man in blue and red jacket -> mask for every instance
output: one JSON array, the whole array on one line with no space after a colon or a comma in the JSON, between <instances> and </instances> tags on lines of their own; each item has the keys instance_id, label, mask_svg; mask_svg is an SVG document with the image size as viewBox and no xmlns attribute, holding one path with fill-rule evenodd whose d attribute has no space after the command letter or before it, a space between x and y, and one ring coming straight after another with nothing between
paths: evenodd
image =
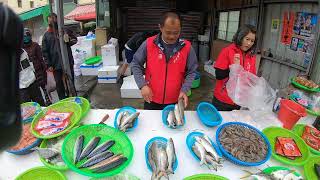
<instances>
[{"instance_id":1,"label":"man in blue and red jacket","mask_svg":"<svg viewBox=\"0 0 320 180\"><path fill-rule=\"evenodd\" d=\"M144 109L162 110L166 105L177 103L179 98L183 98L186 107L188 103L188 98L186 94L190 89L195 76L196 70L198 66L197 58L195 52L192 47L190 42L179 38L181 30L181 17L175 12L170 11L163 14L159 26L161 32L157 35L151 37L145 40L134 55L131 68L138 86L141 90L141 93L145 101ZM146 67L144 70L144 65L146 62ZM145 78L143 76L145 71Z\"/></svg>"}]
</instances>

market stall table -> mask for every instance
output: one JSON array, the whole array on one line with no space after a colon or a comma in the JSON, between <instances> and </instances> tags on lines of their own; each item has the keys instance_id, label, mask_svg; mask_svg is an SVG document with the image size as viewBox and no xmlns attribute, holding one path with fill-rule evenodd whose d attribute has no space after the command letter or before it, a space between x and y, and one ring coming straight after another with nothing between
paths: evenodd
<instances>
[{"instance_id":1,"label":"market stall table","mask_svg":"<svg viewBox=\"0 0 320 180\"><path fill-rule=\"evenodd\" d=\"M252 172L256 172L269 166L287 166L276 161L272 158L266 163L260 166L254 167L248 167L238 166L226 160L223 165L223 168L216 172L211 170L204 166L199 167L199 163L191 154L186 145L186 138L189 133L195 131L199 131L206 134L215 141L215 135L217 127L209 128L202 124L195 111L185 111L186 123L182 128L176 129L171 129L165 126L162 122L161 111L142 110L138 110L140 113L138 125L133 131L127 133L134 147L134 156L132 161L128 167L122 172L134 175L142 179L150 179L151 173L148 169L145 160L145 146L148 140L156 136L161 136L167 138L172 137L174 141L178 160L178 166L175 174L168 176L172 179L179 179L196 174L205 173L211 173L226 177L230 179L239 179L246 174L243 170L248 170ZM34 167L40 166L44 166L41 162L37 153L36 152L26 155L20 156L11 154L7 152L0 152L0 167L1 171L0 175L0 179L13 179L23 172ZM249 111L233 111L231 112L221 112L223 119L222 123L237 121L246 123L254 126L261 130L266 127L271 126L282 126L275 114L258 113L253 113ZM94 124L99 123L102 118L108 113L110 117L105 123L113 127L114 119L117 109L113 110L95 109L89 111L88 115L82 120L82 123L87 124ZM72 171L70 170L64 172L68 179L75 179L79 180L86 179L90 179L90 177L83 176ZM299 123L306 124L312 124L315 118L311 116L309 116L300 120ZM302 167L295 167L296 170L302 174Z\"/></svg>"}]
</instances>

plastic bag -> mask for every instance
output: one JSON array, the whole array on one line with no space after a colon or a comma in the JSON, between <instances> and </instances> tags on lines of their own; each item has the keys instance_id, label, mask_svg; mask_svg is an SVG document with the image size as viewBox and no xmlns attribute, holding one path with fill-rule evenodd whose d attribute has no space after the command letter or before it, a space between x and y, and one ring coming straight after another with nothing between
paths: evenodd
<instances>
[{"instance_id":1,"label":"plastic bag","mask_svg":"<svg viewBox=\"0 0 320 180\"><path fill-rule=\"evenodd\" d=\"M56 82L54 77L53 72L47 71L47 82L46 89L48 93L52 92L56 90Z\"/></svg>"},{"instance_id":2,"label":"plastic bag","mask_svg":"<svg viewBox=\"0 0 320 180\"><path fill-rule=\"evenodd\" d=\"M272 89L270 85L266 81L263 77L259 77L249 72L244 70L243 67L237 64L230 65L230 70L229 79L226 85L227 91L229 96L234 102L240 106L248 108L252 110L272 111L273 104L276 98L276 91Z\"/></svg>"}]
</instances>

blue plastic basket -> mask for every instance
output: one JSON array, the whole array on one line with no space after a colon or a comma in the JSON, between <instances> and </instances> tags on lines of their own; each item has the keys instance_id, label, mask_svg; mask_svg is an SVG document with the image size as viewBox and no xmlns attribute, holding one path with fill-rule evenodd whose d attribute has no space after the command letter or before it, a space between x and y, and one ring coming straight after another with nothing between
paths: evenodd
<instances>
[{"instance_id":1,"label":"blue plastic basket","mask_svg":"<svg viewBox=\"0 0 320 180\"><path fill-rule=\"evenodd\" d=\"M164 124L168 127L169 127L167 122L167 118L170 111L174 111L174 109L175 105L169 105L165 107L162 111L162 118L163 124ZM184 115L184 125L186 122L186 118ZM176 126L176 129L181 127L183 126ZM171 127L170 127L170 128L174 129Z\"/></svg>"},{"instance_id":2,"label":"blue plastic basket","mask_svg":"<svg viewBox=\"0 0 320 180\"><path fill-rule=\"evenodd\" d=\"M38 138L35 142L28 146L22 149L18 150L7 150L7 152L17 155L25 155L30 153L34 151L32 150L31 149L33 148L39 145L40 145L40 144L42 141L43 140ZM30 120L27 119L23 121L23 124L27 124L31 123Z\"/></svg>"},{"instance_id":3,"label":"blue plastic basket","mask_svg":"<svg viewBox=\"0 0 320 180\"><path fill-rule=\"evenodd\" d=\"M148 151L150 147L154 141L158 141L164 143L164 144L167 143L168 140L166 138L162 137L154 137L148 141L145 147L145 159L147 167L151 172L152 170L152 169L148 161ZM173 165L173 170L174 172L177 168L178 164L177 155L177 150L176 153L176 159Z\"/></svg>"},{"instance_id":4,"label":"blue plastic basket","mask_svg":"<svg viewBox=\"0 0 320 180\"><path fill-rule=\"evenodd\" d=\"M118 129L119 129L117 123L117 119L120 113L124 111L128 111L131 114L136 112L138 111L134 108L130 106L125 106L121 108L117 111L114 121L114 127ZM132 131L134 129L137 127L139 118L138 117L134 123L132 128L128 128L127 131L128 132Z\"/></svg>"},{"instance_id":5,"label":"blue plastic basket","mask_svg":"<svg viewBox=\"0 0 320 180\"><path fill-rule=\"evenodd\" d=\"M244 166L258 166L265 163L266 162L270 159L271 155L272 152L270 143L266 136L259 130L256 128L250 125L244 123L238 122L228 122L230 123L226 123L219 127L216 132L216 140L217 144L221 151L223 155L224 156L232 162L239 165ZM236 158L230 154L225 150L220 142L219 137L219 135L223 128L224 128L231 125L240 125L253 130L257 132L263 139L267 145L268 149L265 159L259 162L245 162L240 160Z\"/></svg>"},{"instance_id":6,"label":"blue plastic basket","mask_svg":"<svg viewBox=\"0 0 320 180\"><path fill-rule=\"evenodd\" d=\"M200 161L200 160L197 155L193 152L192 147L194 145L195 141L194 137L197 136L203 136L204 134L205 133L197 132L193 132L189 133L186 139L186 142L187 146L193 157L199 161ZM210 141L212 145L216 151L219 156L222 157L222 154L220 150L215 144L212 140L211 138Z\"/></svg>"},{"instance_id":7,"label":"blue plastic basket","mask_svg":"<svg viewBox=\"0 0 320 180\"><path fill-rule=\"evenodd\" d=\"M201 102L197 107L197 114L202 123L207 126L210 127L216 126L221 124L222 120L222 117L218 111L212 104L205 102Z\"/></svg>"}]
</instances>

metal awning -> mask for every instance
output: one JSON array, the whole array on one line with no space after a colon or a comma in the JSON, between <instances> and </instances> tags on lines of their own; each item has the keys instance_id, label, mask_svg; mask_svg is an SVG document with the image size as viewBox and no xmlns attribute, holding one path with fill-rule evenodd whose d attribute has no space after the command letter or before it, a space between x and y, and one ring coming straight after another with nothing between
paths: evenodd
<instances>
[{"instance_id":1,"label":"metal awning","mask_svg":"<svg viewBox=\"0 0 320 180\"><path fill-rule=\"evenodd\" d=\"M40 7L39 7L26 12L24 12L20 14L19 15L19 16L23 22L24 21L30 19L34 17L35 17L45 14L49 14L49 12L50 10L48 5Z\"/></svg>"},{"instance_id":2,"label":"metal awning","mask_svg":"<svg viewBox=\"0 0 320 180\"><path fill-rule=\"evenodd\" d=\"M76 7L76 8L65 16L66 19L70 19L78 21L85 20L91 20L96 19L96 11L95 4L91 4L89 5L84 5Z\"/></svg>"}]
</instances>

